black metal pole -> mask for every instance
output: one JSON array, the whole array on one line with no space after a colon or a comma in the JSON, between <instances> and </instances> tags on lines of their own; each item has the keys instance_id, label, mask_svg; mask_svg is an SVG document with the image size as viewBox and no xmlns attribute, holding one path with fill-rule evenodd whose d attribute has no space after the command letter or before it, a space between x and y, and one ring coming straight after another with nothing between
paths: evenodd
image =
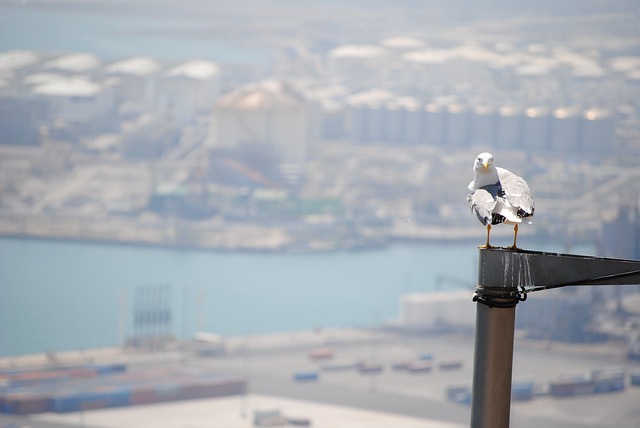
<instances>
[{"instance_id":1,"label":"black metal pole","mask_svg":"<svg viewBox=\"0 0 640 428\"><path fill-rule=\"evenodd\" d=\"M515 324L515 312L517 303L527 297L518 289L519 283L510 280L509 269L511 263L492 259L493 252L480 249L479 256L478 283L474 299L477 303L474 367L472 398L471 428L508 428L510 420L511 386Z\"/></svg>"},{"instance_id":2,"label":"black metal pole","mask_svg":"<svg viewBox=\"0 0 640 428\"><path fill-rule=\"evenodd\" d=\"M515 305L508 307L490 307L483 303L477 302L477 309L473 384L471 421L471 428L508 428L510 419L511 385L514 339L515 317Z\"/></svg>"},{"instance_id":3,"label":"black metal pole","mask_svg":"<svg viewBox=\"0 0 640 428\"><path fill-rule=\"evenodd\" d=\"M620 285L640 283L640 261L518 250L492 248L479 250L478 283L473 300L477 302L476 330L471 424L471 428L508 428L510 419L511 383L514 341L515 308L519 301L526 300L527 292L568 286L589 285Z\"/></svg>"}]
</instances>

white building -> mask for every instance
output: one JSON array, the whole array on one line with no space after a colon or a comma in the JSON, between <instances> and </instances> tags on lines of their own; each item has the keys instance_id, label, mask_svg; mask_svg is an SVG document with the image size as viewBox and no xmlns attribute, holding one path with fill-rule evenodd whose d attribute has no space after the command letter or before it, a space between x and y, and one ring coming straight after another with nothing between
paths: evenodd
<instances>
[{"instance_id":1,"label":"white building","mask_svg":"<svg viewBox=\"0 0 640 428\"><path fill-rule=\"evenodd\" d=\"M113 96L111 88L91 80L84 76L73 76L69 77L52 74L39 74L26 78L27 82L36 82L30 91L37 98L43 100L49 104L55 115L54 119L60 119L71 122L81 122L103 116L113 109Z\"/></svg>"},{"instance_id":2,"label":"white building","mask_svg":"<svg viewBox=\"0 0 640 428\"><path fill-rule=\"evenodd\" d=\"M82 74L94 71L101 66L101 62L95 55L87 53L73 53L75 54L64 55L49 61L44 64L44 68L51 71L54 71L66 74Z\"/></svg>"},{"instance_id":3,"label":"white building","mask_svg":"<svg viewBox=\"0 0 640 428\"><path fill-rule=\"evenodd\" d=\"M248 85L223 96L216 101L211 122L210 143L212 147L223 149L263 149L271 147L275 151L283 165L302 166L305 162L310 130L310 107L297 91L283 83L270 80Z\"/></svg>"},{"instance_id":4,"label":"white building","mask_svg":"<svg viewBox=\"0 0 640 428\"><path fill-rule=\"evenodd\" d=\"M155 107L159 73L161 69L160 64L152 58L140 56L141 57L134 57L113 63L106 67L105 74L108 76L117 78L117 82L114 86L116 99L118 103L126 102L133 102L138 107L149 110Z\"/></svg>"},{"instance_id":5,"label":"white building","mask_svg":"<svg viewBox=\"0 0 640 428\"><path fill-rule=\"evenodd\" d=\"M179 124L183 124L193 121L200 114L209 114L220 91L220 68L216 63L205 60L193 60L167 70L161 81L158 102L160 111L164 111Z\"/></svg>"},{"instance_id":6,"label":"white building","mask_svg":"<svg viewBox=\"0 0 640 428\"><path fill-rule=\"evenodd\" d=\"M328 55L328 65L329 75L331 78L345 83L352 88L359 89L369 87L377 82L385 75L386 59L385 49L377 46L362 44L354 44L352 45L345 45L332 50Z\"/></svg>"},{"instance_id":7,"label":"white building","mask_svg":"<svg viewBox=\"0 0 640 428\"><path fill-rule=\"evenodd\" d=\"M472 291L453 291L451 292L422 293L408 294L401 297L399 318L397 322L398 326L403 328L425 330L437 330L445 328L473 328L475 324L476 313L472 301Z\"/></svg>"}]
</instances>

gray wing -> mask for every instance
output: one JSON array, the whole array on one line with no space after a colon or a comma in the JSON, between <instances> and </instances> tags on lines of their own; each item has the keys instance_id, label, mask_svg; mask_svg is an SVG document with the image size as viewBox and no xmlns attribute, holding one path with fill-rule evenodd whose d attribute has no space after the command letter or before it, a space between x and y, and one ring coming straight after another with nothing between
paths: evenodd
<instances>
[{"instance_id":1,"label":"gray wing","mask_svg":"<svg viewBox=\"0 0 640 428\"><path fill-rule=\"evenodd\" d=\"M467 195L467 202L472 213L475 213L480 222L484 225L491 222L492 216L492 212L496 204L496 200L492 194L483 188L481 188Z\"/></svg>"},{"instance_id":2,"label":"gray wing","mask_svg":"<svg viewBox=\"0 0 640 428\"><path fill-rule=\"evenodd\" d=\"M527 183L524 179L503 168L495 168L497 169L501 185L506 199L514 206L523 211L527 216L533 214L535 208L533 198Z\"/></svg>"}]
</instances>

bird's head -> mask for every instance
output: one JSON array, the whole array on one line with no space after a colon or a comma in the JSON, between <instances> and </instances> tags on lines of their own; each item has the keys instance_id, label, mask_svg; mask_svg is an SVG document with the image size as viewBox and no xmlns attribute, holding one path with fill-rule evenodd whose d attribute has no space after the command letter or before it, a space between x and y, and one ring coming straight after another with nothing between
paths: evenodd
<instances>
[{"instance_id":1,"label":"bird's head","mask_svg":"<svg viewBox=\"0 0 640 428\"><path fill-rule=\"evenodd\" d=\"M493 154L485 152L479 154L476 158L474 162L474 171L478 173L486 173L494 168L494 163Z\"/></svg>"}]
</instances>

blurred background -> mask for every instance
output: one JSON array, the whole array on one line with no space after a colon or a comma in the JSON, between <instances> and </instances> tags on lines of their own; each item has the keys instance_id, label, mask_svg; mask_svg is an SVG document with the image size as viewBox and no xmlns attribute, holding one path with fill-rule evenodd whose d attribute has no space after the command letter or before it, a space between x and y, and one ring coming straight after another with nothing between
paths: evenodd
<instances>
[{"instance_id":1,"label":"blurred background","mask_svg":"<svg viewBox=\"0 0 640 428\"><path fill-rule=\"evenodd\" d=\"M544 0L528 4L507 1L269 0L0 0L0 427L179 427L323 426L330 427L455 427L468 425L473 356L477 246L485 241L485 230L468 211L465 197L477 153L491 151L497 163L528 180L537 205L534 223L520 228L518 244L525 249L640 260L640 3L636 0ZM517 310L512 421L518 427L636 426L640 417L640 287L577 287L534 293ZM513 228L499 225L492 230L492 244L510 245Z\"/></svg>"}]
</instances>

